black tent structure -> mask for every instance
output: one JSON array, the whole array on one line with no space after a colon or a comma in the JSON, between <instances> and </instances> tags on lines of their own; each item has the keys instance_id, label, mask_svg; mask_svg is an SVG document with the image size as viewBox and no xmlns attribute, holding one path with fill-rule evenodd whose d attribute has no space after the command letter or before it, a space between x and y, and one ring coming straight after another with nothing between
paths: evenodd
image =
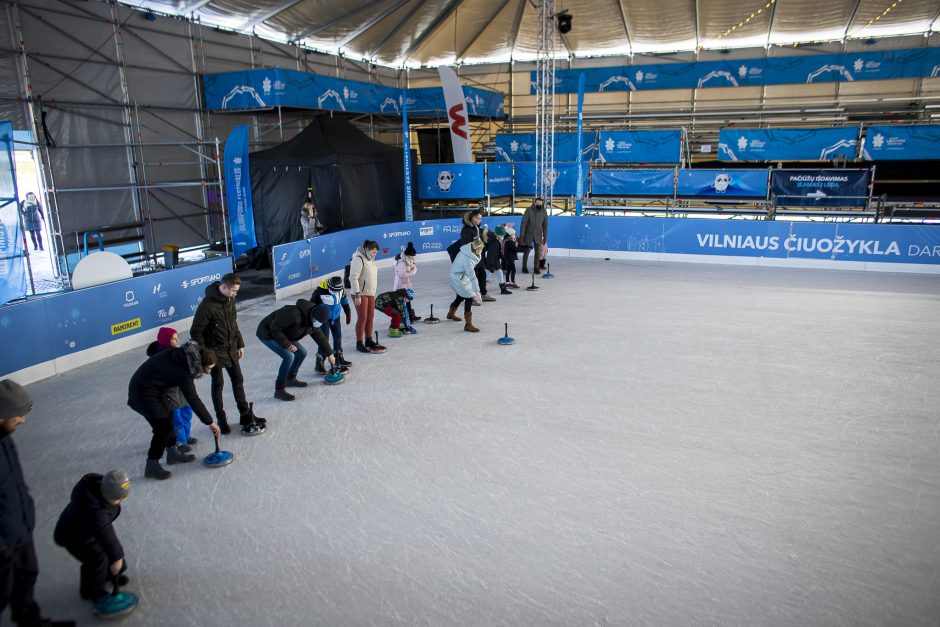
<instances>
[{"instance_id":1,"label":"black tent structure","mask_svg":"<svg viewBox=\"0 0 940 627\"><path fill-rule=\"evenodd\" d=\"M320 114L296 136L279 146L249 154L251 189L256 234L259 246L269 248L275 245L298 240L304 237L299 214L308 189L311 188L318 215L327 232L404 219L403 153L400 147L392 146L373 140L354 126L346 119L328 114Z\"/></svg>"}]
</instances>

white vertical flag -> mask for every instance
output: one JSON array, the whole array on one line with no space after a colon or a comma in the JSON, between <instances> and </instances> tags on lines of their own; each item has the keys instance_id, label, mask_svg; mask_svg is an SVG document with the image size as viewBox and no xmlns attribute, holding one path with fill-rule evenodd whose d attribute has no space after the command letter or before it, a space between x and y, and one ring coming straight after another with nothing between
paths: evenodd
<instances>
[{"instance_id":1,"label":"white vertical flag","mask_svg":"<svg viewBox=\"0 0 940 627\"><path fill-rule=\"evenodd\" d=\"M473 163L469 132L468 115L463 90L456 74L449 66L439 66L439 73L441 80L450 129L455 163Z\"/></svg>"}]
</instances>

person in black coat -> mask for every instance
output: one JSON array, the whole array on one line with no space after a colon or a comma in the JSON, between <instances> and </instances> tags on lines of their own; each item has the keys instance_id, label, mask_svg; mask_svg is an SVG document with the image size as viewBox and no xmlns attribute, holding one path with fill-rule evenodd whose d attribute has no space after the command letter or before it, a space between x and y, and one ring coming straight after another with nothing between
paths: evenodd
<instances>
[{"instance_id":1,"label":"person in black coat","mask_svg":"<svg viewBox=\"0 0 940 627\"><path fill-rule=\"evenodd\" d=\"M42 207L33 191L26 194L25 199L21 204L20 210L23 217L23 221L25 230L30 233L34 249L40 251L44 250L43 246L42 233L44 215Z\"/></svg>"},{"instance_id":2,"label":"person in black coat","mask_svg":"<svg viewBox=\"0 0 940 627\"><path fill-rule=\"evenodd\" d=\"M177 448L173 427L172 408L167 399L167 393L172 387L177 387L200 420L209 427L215 436L219 435L221 429L213 423L212 417L199 397L193 380L211 371L216 362L216 356L212 348L200 347L194 342L188 342L180 348L164 350L151 357L139 367L130 380L128 391L128 405L143 416L151 426L153 433L146 461L145 476L162 480L170 477L171 473L161 467L159 462L166 448L168 463L185 463L195 460L194 455L181 453Z\"/></svg>"},{"instance_id":3,"label":"person in black coat","mask_svg":"<svg viewBox=\"0 0 940 627\"><path fill-rule=\"evenodd\" d=\"M244 356L245 344L237 323L235 300L239 290L241 281L235 273L228 273L205 289L205 297L197 307L190 333L192 340L215 351L218 367L211 372L211 396L216 418L223 434L231 433L224 409L223 400L224 379L223 370L228 373L244 433L262 430L266 420L255 416L251 405L246 398L243 375L240 366L240 359Z\"/></svg>"},{"instance_id":4,"label":"person in black coat","mask_svg":"<svg viewBox=\"0 0 940 627\"><path fill-rule=\"evenodd\" d=\"M259 340L282 359L275 383L275 398L286 401L292 401L297 397L286 391L286 387L305 387L307 383L296 378L301 365L307 356L307 351L298 341L309 334L318 345L320 353L324 355L331 365L336 362L329 342L320 328L329 320L330 308L323 304L315 306L308 300L300 299L293 305L287 305L271 313L260 321L256 333Z\"/></svg>"},{"instance_id":5,"label":"person in black coat","mask_svg":"<svg viewBox=\"0 0 940 627\"><path fill-rule=\"evenodd\" d=\"M116 577L120 585L128 584L128 577L121 575L126 569L123 548L115 533L112 525L121 513L121 503L129 494L131 483L125 471L116 469L103 476L96 473L86 474L73 488L70 502L61 513L54 531L54 541L81 562L80 579L80 597L94 602L109 594L106 587L109 575Z\"/></svg>"},{"instance_id":6,"label":"person in black coat","mask_svg":"<svg viewBox=\"0 0 940 627\"><path fill-rule=\"evenodd\" d=\"M483 261L486 272L495 275L498 284L500 288L500 295L510 295L513 293L507 289L503 269L503 262L502 239L506 230L501 226L497 226L494 232L486 230L485 232L487 236L483 257Z\"/></svg>"},{"instance_id":7,"label":"person in black coat","mask_svg":"<svg viewBox=\"0 0 940 627\"><path fill-rule=\"evenodd\" d=\"M486 234L487 228L486 226L481 227L482 217L482 212L479 210L472 210L467 212L463 216L463 227L461 231L460 241L461 245L473 242L477 237L486 244L487 238ZM478 282L483 302L494 302L496 299L487 294L486 281L486 271L484 265L483 255L481 261L474 267L474 272Z\"/></svg>"},{"instance_id":8,"label":"person in black coat","mask_svg":"<svg viewBox=\"0 0 940 627\"><path fill-rule=\"evenodd\" d=\"M506 276L507 286L512 288L519 289L519 285L515 283L516 267L516 262L518 254L518 248L515 236L516 234L515 230L510 223L504 226L506 235L503 240L503 263Z\"/></svg>"},{"instance_id":9,"label":"person in black coat","mask_svg":"<svg viewBox=\"0 0 940 627\"><path fill-rule=\"evenodd\" d=\"M40 615L40 609L34 598L34 588L39 572L32 534L35 527L35 506L26 483L12 435L18 426L26 422L26 416L32 408L32 399L24 388L10 379L0 380L0 616L10 605L12 621L20 625L36 625L45 624ZM64 621L50 624L59 625L75 625Z\"/></svg>"}]
</instances>

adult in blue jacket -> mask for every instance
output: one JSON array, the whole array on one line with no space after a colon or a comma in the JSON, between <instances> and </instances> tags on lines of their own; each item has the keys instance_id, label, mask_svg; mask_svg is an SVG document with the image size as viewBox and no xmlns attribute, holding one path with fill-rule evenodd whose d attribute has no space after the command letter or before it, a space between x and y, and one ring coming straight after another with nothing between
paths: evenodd
<instances>
[{"instance_id":1,"label":"adult in blue jacket","mask_svg":"<svg viewBox=\"0 0 940 627\"><path fill-rule=\"evenodd\" d=\"M12 380L6 379L0 382L0 616L10 604L12 621L19 625L75 625L72 621L52 622L41 618L40 609L34 598L34 588L38 575L38 565L32 535L35 525L35 506L26 484L12 435L18 426L24 423L32 405L32 399L24 388Z\"/></svg>"}]
</instances>

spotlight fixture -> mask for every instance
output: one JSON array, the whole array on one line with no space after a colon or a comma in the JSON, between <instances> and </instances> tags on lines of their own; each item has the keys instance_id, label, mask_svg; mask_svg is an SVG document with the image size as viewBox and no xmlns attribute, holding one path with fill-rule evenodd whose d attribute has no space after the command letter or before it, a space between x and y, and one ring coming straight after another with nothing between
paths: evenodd
<instances>
[{"instance_id":1,"label":"spotlight fixture","mask_svg":"<svg viewBox=\"0 0 940 627\"><path fill-rule=\"evenodd\" d=\"M558 32L565 35L572 30L572 17L566 9L556 14Z\"/></svg>"}]
</instances>

